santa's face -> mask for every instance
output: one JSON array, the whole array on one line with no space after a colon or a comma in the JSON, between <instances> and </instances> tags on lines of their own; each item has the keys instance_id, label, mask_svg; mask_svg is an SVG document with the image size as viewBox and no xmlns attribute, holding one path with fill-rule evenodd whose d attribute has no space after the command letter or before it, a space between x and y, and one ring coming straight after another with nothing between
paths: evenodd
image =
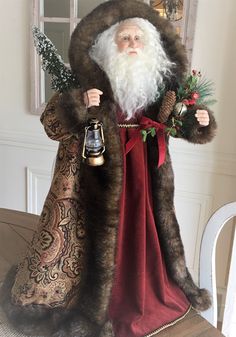
<instances>
[{"instance_id":1,"label":"santa's face","mask_svg":"<svg viewBox=\"0 0 236 337\"><path fill-rule=\"evenodd\" d=\"M120 25L115 37L115 41L117 45L118 51L123 53L124 52L131 56L134 56L138 54L138 51L144 47L144 34L142 30L136 25L134 24L125 23Z\"/></svg>"}]
</instances>

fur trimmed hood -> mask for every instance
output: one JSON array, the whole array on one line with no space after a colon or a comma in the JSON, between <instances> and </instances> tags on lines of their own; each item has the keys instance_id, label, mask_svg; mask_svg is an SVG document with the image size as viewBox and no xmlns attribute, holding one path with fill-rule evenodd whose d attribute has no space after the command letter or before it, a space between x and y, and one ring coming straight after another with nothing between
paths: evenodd
<instances>
[{"instance_id":1,"label":"fur trimmed hood","mask_svg":"<svg viewBox=\"0 0 236 337\"><path fill-rule=\"evenodd\" d=\"M170 61L176 64L174 73L175 79L181 79L186 70L187 60L186 54L180 39L175 30L169 21L161 17L158 12L153 9L148 5L140 1L134 0L111 0L101 4L93 10L90 14L80 21L72 35L69 50L69 59L72 70L76 76L82 88L87 90L93 88L98 88L105 92L104 98L107 94L111 94L110 84L105 74L93 60L89 56L89 51L94 42L99 34L103 32L115 24L126 19L138 17L145 19L155 26L160 34L164 49ZM92 73L92 77L87 75ZM173 81L173 77L170 81Z\"/></svg>"}]
</instances>

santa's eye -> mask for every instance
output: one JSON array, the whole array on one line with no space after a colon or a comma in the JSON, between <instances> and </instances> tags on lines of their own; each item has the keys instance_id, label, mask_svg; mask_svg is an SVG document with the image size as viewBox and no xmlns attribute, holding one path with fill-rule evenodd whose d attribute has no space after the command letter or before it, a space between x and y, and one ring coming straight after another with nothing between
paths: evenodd
<instances>
[{"instance_id":1,"label":"santa's eye","mask_svg":"<svg viewBox=\"0 0 236 337\"><path fill-rule=\"evenodd\" d=\"M134 39L136 41L138 41L142 38L139 36L135 36Z\"/></svg>"},{"instance_id":2,"label":"santa's eye","mask_svg":"<svg viewBox=\"0 0 236 337\"><path fill-rule=\"evenodd\" d=\"M130 37L128 36L123 36L122 39L124 41L129 41L130 39Z\"/></svg>"}]
</instances>

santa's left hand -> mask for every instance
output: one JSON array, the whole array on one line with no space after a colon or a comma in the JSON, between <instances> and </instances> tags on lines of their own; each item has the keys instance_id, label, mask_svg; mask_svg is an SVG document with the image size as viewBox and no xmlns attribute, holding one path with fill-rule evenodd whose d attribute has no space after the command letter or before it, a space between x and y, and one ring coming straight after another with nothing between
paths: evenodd
<instances>
[{"instance_id":1,"label":"santa's left hand","mask_svg":"<svg viewBox=\"0 0 236 337\"><path fill-rule=\"evenodd\" d=\"M207 126L209 125L210 117L209 119L209 114L207 110L197 110L195 116L201 126Z\"/></svg>"}]
</instances>

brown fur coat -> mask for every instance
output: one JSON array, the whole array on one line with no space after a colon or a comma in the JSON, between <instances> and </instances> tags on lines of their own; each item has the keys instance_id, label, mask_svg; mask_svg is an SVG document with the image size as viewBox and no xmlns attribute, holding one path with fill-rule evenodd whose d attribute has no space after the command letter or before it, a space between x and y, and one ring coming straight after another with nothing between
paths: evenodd
<instances>
[{"instance_id":1,"label":"brown fur coat","mask_svg":"<svg viewBox=\"0 0 236 337\"><path fill-rule=\"evenodd\" d=\"M72 36L69 53L70 64L80 83L80 89L74 89L62 94L57 94L51 99L41 119L49 138L60 141L53 180L40 218L39 227L24 261L18 267L18 271L12 270L9 274L2 289L2 302L9 319L19 328L27 333L63 337L113 337L112 323L107 320L107 312L112 285L115 266L116 240L119 221L119 204L122 182L122 156L116 114L116 107L109 82L104 72L89 58L88 51L98 34L117 22L126 18L139 17L149 20L160 33L164 48L170 60L176 63L175 72L171 79L166 80L166 88L174 88L176 82L182 79L186 69L186 56L179 39L169 22L162 18L147 5L136 0L104 2L79 23ZM157 150L155 139L149 139L148 146L155 220L169 275L185 293L193 307L203 311L210 306L209 294L195 285L186 266L183 246L173 204L174 190L174 178L168 148L165 162L158 170L156 166ZM92 117L96 117L103 122L106 142L105 163L102 167L88 167L81 162L82 143L88 115ZM200 127L194 116L196 109L201 107L194 106L185 116L183 123L183 138L194 143L207 143L214 137L216 125L213 115L210 111L210 124L206 127ZM98 88L104 92L100 107L90 109L89 114L84 105L82 96L83 92L92 88ZM160 101L146 111L145 116L157 120Z\"/></svg>"}]
</instances>

